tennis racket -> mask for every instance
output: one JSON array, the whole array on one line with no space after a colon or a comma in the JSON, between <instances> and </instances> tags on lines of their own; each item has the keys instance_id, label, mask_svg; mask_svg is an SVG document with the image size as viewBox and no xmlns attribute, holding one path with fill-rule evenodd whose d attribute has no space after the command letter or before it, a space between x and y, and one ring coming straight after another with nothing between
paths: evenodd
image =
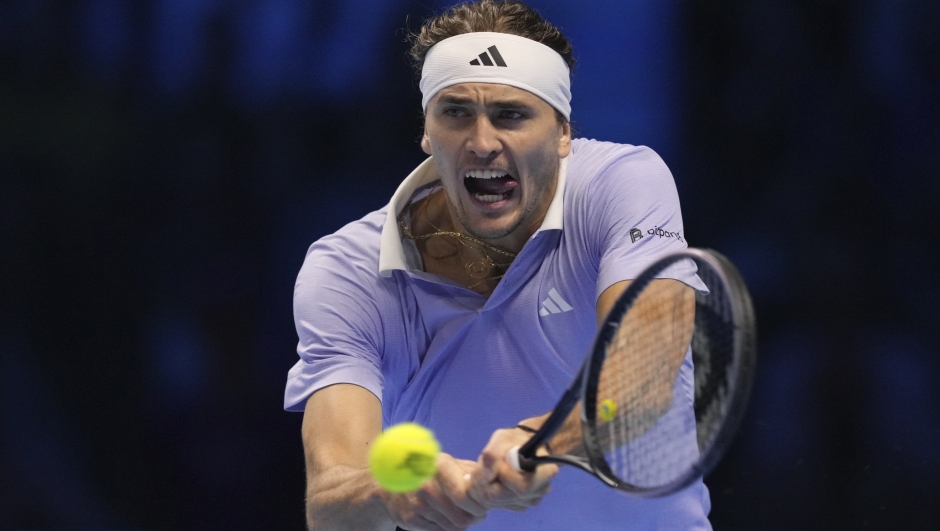
<instances>
[{"instance_id":1,"label":"tennis racket","mask_svg":"<svg viewBox=\"0 0 940 531\"><path fill-rule=\"evenodd\" d=\"M748 400L756 358L756 333L752 303L740 273L728 259L712 250L688 249L661 258L637 276L619 298L599 328L592 350L552 413L525 445L511 449L506 459L518 470L531 471L544 462L575 466L595 476L609 486L638 495L653 497L675 493L711 471L729 447ZM689 268L693 264L709 292L702 293L673 280L656 278L671 268ZM536 450L551 440L550 455L536 455ZM691 347L691 368L686 355Z\"/></svg>"}]
</instances>

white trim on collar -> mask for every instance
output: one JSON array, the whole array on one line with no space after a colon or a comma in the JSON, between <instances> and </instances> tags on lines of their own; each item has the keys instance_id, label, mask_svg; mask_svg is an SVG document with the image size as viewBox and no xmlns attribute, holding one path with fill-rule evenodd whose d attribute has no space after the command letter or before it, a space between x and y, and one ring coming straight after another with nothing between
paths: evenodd
<instances>
[{"instance_id":1,"label":"white trim on collar","mask_svg":"<svg viewBox=\"0 0 940 531\"><path fill-rule=\"evenodd\" d=\"M382 276L389 278L394 270L408 270L407 260L402 242L398 219L399 214L409 204L413 194L420 187L438 180L439 176L431 156L410 173L398 188L390 201L380 240L379 271ZM545 230L563 230L563 200L567 169L568 157L560 160L558 181L553 199L549 206L542 224L535 234Z\"/></svg>"},{"instance_id":2,"label":"white trim on collar","mask_svg":"<svg viewBox=\"0 0 940 531\"><path fill-rule=\"evenodd\" d=\"M555 194L552 201L549 206L542 224L535 234L544 230L563 230L563 215L564 209L563 200L567 171L568 156L560 160L558 179Z\"/></svg>"}]
</instances>

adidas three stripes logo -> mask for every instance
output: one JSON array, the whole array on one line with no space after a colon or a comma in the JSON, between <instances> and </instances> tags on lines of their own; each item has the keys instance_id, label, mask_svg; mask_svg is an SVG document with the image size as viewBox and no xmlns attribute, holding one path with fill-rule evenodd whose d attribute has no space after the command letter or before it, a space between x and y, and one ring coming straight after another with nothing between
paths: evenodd
<instances>
[{"instance_id":1,"label":"adidas three stripes logo","mask_svg":"<svg viewBox=\"0 0 940 531\"><path fill-rule=\"evenodd\" d=\"M574 310L560 295L554 287L548 293L548 297L543 301L539 313L540 316L546 316L552 314L562 313Z\"/></svg>"},{"instance_id":2,"label":"adidas three stripes logo","mask_svg":"<svg viewBox=\"0 0 940 531\"><path fill-rule=\"evenodd\" d=\"M494 66L503 67L507 67L507 65L503 59L496 46L495 45L488 48L489 54L486 52L479 54L478 59L471 60L469 64L477 66L483 65L484 66Z\"/></svg>"}]
</instances>

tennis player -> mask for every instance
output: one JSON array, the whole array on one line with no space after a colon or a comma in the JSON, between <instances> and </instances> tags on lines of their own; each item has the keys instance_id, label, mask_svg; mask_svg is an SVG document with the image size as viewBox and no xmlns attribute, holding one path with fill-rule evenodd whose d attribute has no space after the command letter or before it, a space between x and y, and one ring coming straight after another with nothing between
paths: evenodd
<instances>
[{"instance_id":1,"label":"tennis player","mask_svg":"<svg viewBox=\"0 0 940 531\"><path fill-rule=\"evenodd\" d=\"M412 530L509 529L519 530L708 529L709 492L700 481L674 495L658 499L629 498L581 472L543 465L533 473L517 472L504 459L509 448L525 443L571 381L596 333L597 323L634 276L655 258L686 246L675 184L664 162L649 148L572 138L570 125L572 48L565 36L522 2L485 0L457 6L425 23L413 40L412 54L419 72L425 123L421 147L430 157L405 178L387 206L312 244L295 285L294 307L300 359L288 374L284 408L304 412L302 431L308 478L306 512L309 529ZM366 468L369 446L383 428L404 421L415 421L432 429L442 444L438 474L416 493L394 494L381 490ZM691 359L678 359L671 407L691 410ZM683 289L702 287L693 269L669 269L667 282Z\"/></svg>"}]
</instances>

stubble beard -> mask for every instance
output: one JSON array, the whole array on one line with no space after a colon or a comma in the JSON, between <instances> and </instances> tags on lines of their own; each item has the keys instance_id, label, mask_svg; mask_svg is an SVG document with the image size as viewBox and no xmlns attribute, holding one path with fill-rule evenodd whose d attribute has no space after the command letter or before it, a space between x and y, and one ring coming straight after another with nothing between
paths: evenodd
<instances>
[{"instance_id":1,"label":"stubble beard","mask_svg":"<svg viewBox=\"0 0 940 531\"><path fill-rule=\"evenodd\" d=\"M539 205L539 196L530 195L529 200L523 205L522 209L510 223L507 227L497 228L486 230L474 227L461 208L458 208L459 202L451 200L447 187L443 185L444 180L440 179L450 206L451 211L456 215L457 219L463 228L469 235L482 240L494 240L503 238L512 234L527 220L531 217ZM546 186L550 186L553 180L557 180L560 163L556 160L554 164L550 164L547 173L553 177L538 180Z\"/></svg>"},{"instance_id":2,"label":"stubble beard","mask_svg":"<svg viewBox=\"0 0 940 531\"><path fill-rule=\"evenodd\" d=\"M534 214L539 205L539 196L529 195L529 201L522 206L522 211L517 214L515 219L510 222L509 226L487 230L474 227L457 200L460 196L461 191L457 190L452 198L450 192L441 177L441 186L444 190L444 195L448 203L448 210L455 215L463 228L469 235L482 240L496 240L507 237L514 232ZM562 164L553 152L542 154L548 162L545 173L547 177L540 179L541 183L536 183L535 187L539 185L550 186L554 182L557 188L558 171ZM463 186L462 180L456 186Z\"/></svg>"},{"instance_id":3,"label":"stubble beard","mask_svg":"<svg viewBox=\"0 0 940 531\"><path fill-rule=\"evenodd\" d=\"M511 234L522 225L523 221L527 219L534 209L534 204L529 203L524 205L522 212L518 214L508 227L498 228L487 230L475 228L460 209L455 209L458 220L466 231L473 237L483 240L496 240L507 236Z\"/></svg>"}]
</instances>

